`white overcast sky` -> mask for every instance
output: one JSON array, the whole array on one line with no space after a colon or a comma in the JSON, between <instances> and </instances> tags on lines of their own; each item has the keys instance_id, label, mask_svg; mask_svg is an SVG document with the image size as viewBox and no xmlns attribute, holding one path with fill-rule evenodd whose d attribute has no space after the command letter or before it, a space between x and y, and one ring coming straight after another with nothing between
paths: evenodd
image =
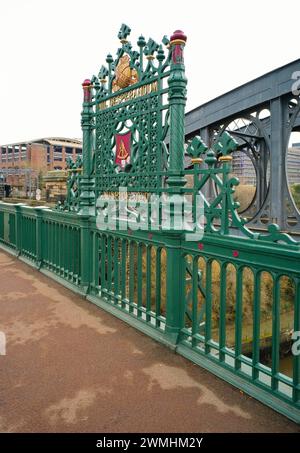
<instances>
[{"instance_id":1,"label":"white overcast sky","mask_svg":"<svg viewBox=\"0 0 300 453\"><path fill-rule=\"evenodd\" d=\"M0 144L49 136L81 137L80 118L82 95L81 84L84 78L97 74L108 52L115 53L119 44L117 33L122 22L128 24L132 29L131 40L134 44L140 33L159 42L164 34L170 35L175 29L182 29L188 36L185 59L188 82L188 94L187 111L229 90L282 65L299 58L299 0L200 0L171 0L121 0L0 0Z\"/></svg>"}]
</instances>

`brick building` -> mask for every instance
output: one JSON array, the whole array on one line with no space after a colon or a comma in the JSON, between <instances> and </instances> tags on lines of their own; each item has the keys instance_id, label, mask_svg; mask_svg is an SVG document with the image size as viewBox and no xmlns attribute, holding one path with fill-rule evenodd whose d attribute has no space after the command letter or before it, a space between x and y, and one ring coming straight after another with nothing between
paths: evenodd
<instances>
[{"instance_id":1,"label":"brick building","mask_svg":"<svg viewBox=\"0 0 300 453\"><path fill-rule=\"evenodd\" d=\"M6 179L6 182L21 191L26 192L33 190L36 188L39 175L44 174L48 171L55 170L64 170L66 166L66 158L69 156L75 160L78 154L82 154L82 145L81 140L58 137L52 137L48 138L43 138L35 140L4 145L0 145L0 176Z\"/></svg>"}]
</instances>

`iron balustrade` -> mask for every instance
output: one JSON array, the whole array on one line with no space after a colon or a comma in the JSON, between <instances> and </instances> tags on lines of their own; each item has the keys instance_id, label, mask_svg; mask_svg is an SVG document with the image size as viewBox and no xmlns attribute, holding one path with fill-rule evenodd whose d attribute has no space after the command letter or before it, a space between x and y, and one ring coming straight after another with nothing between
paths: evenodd
<instances>
[{"instance_id":1,"label":"iron balustrade","mask_svg":"<svg viewBox=\"0 0 300 453\"><path fill-rule=\"evenodd\" d=\"M163 40L167 53L150 38L147 43L142 35L138 41L138 51L134 51L127 39L131 29L123 24L118 35L122 44L115 59L109 54L97 77L83 82L84 98L82 116L83 142L83 160L68 161L69 172L66 201L55 209L36 208L0 202L0 246L55 279L126 322L294 420L300 423L300 357L296 350L292 356L293 335L300 331L300 243L280 231L276 224L270 224L266 233L253 233L238 214L238 203L232 198L239 181L231 175L232 153L239 145L225 130L210 147L198 135L192 138L185 149L190 161L189 169L184 171L184 114L187 82L184 71L183 54L186 38L182 31L176 31L170 40ZM124 231L97 224L97 197L106 193L113 195L123 185L129 192L162 195L167 199L174 195L188 198L191 224L196 225L201 214L205 220L201 238L190 240L186 233L197 232L186 227L163 229L162 203L158 213L158 229L147 228L143 230L134 228L135 220L131 220ZM173 220L177 208L181 209L180 201L171 201L165 212ZM203 211L199 211L196 203L197 195L203 200ZM213 185L217 188L214 194L206 187ZM286 368L285 359L289 360L290 368ZM169 147L164 142L168 133ZM100 210L109 207L107 202ZM115 216L121 220L117 209Z\"/></svg>"}]
</instances>

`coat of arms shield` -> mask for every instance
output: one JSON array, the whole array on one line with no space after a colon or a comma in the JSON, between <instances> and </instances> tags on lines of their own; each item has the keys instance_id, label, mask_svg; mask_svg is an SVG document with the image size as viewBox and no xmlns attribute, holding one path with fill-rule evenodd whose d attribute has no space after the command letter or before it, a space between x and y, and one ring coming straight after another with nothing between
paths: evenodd
<instances>
[{"instance_id":1,"label":"coat of arms shield","mask_svg":"<svg viewBox=\"0 0 300 453\"><path fill-rule=\"evenodd\" d=\"M115 163L121 167L123 169L124 169L126 165L130 163L131 145L131 133L129 130L127 133L123 134L116 134L115 137L116 146Z\"/></svg>"}]
</instances>

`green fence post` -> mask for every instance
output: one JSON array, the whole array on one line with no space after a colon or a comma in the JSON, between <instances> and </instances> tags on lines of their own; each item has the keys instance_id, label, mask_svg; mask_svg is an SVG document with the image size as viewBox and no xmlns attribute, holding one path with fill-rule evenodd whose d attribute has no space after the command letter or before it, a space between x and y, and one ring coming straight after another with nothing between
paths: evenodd
<instances>
[{"instance_id":1,"label":"green fence post","mask_svg":"<svg viewBox=\"0 0 300 453\"><path fill-rule=\"evenodd\" d=\"M21 209L21 205L16 205L15 208L16 219L15 226L15 232L16 244L16 248L17 256L19 256L21 252L22 236L21 226L22 218Z\"/></svg>"},{"instance_id":2,"label":"green fence post","mask_svg":"<svg viewBox=\"0 0 300 453\"><path fill-rule=\"evenodd\" d=\"M186 37L182 31L176 30L170 39L171 56L170 75L168 79L169 91L170 119L170 149L169 166L168 170L169 176L167 181L172 193L176 192L186 184L186 180L182 175L184 168L184 154L185 132L184 121L186 98L186 90L187 80L185 74L185 69L183 57L183 52L186 41Z\"/></svg>"},{"instance_id":3,"label":"green fence post","mask_svg":"<svg viewBox=\"0 0 300 453\"><path fill-rule=\"evenodd\" d=\"M182 200L177 197L172 200L172 195L180 194L187 180L183 177L184 163L184 144L185 140L184 119L186 99L186 90L187 80L185 76L185 68L183 60L183 52L186 41L186 37L182 31L178 30L170 37L171 60L170 71L170 75L168 79L169 91L170 117L170 147L168 175L168 191L171 196L169 200L169 204L167 208L170 224L170 231L165 233L167 260L167 264L166 287L167 291L166 300L166 325L165 332L170 342L175 346L179 339L179 335L184 323L184 298L182 292L182 267L181 246L182 230L183 226L181 222L175 226L176 222L175 215L180 213L182 209ZM181 206L176 206L178 202Z\"/></svg>"},{"instance_id":4,"label":"green fence post","mask_svg":"<svg viewBox=\"0 0 300 453\"><path fill-rule=\"evenodd\" d=\"M181 245L181 235L177 234L168 239L168 243L166 245L167 263L166 270L166 323L165 332L168 339L172 344L176 345L179 340L179 335L181 330L184 326L184 307L185 301L182 293L183 289L183 285L182 285L184 273L182 268Z\"/></svg>"},{"instance_id":5,"label":"green fence post","mask_svg":"<svg viewBox=\"0 0 300 453\"><path fill-rule=\"evenodd\" d=\"M42 223L43 209L39 208L35 208L36 216L36 264L38 268L41 268L43 259L43 252L42 247L43 249L42 232Z\"/></svg>"},{"instance_id":6,"label":"green fence post","mask_svg":"<svg viewBox=\"0 0 300 453\"><path fill-rule=\"evenodd\" d=\"M87 79L82 84L84 95L83 108L82 115L82 121L83 145L82 149L83 157L83 172L80 181L80 214L85 215L94 214L94 201L95 197L94 190L94 182L91 177L92 161L92 149L93 141L92 137L93 125L93 119L92 96L91 92L92 88L91 80Z\"/></svg>"},{"instance_id":7,"label":"green fence post","mask_svg":"<svg viewBox=\"0 0 300 453\"><path fill-rule=\"evenodd\" d=\"M92 276L91 259L90 260L91 246L92 246L90 238L89 220L89 216L82 216L80 220L81 220L80 229L80 269L81 283L80 281L81 289L85 292L83 293L88 293L91 281Z\"/></svg>"}]
</instances>

